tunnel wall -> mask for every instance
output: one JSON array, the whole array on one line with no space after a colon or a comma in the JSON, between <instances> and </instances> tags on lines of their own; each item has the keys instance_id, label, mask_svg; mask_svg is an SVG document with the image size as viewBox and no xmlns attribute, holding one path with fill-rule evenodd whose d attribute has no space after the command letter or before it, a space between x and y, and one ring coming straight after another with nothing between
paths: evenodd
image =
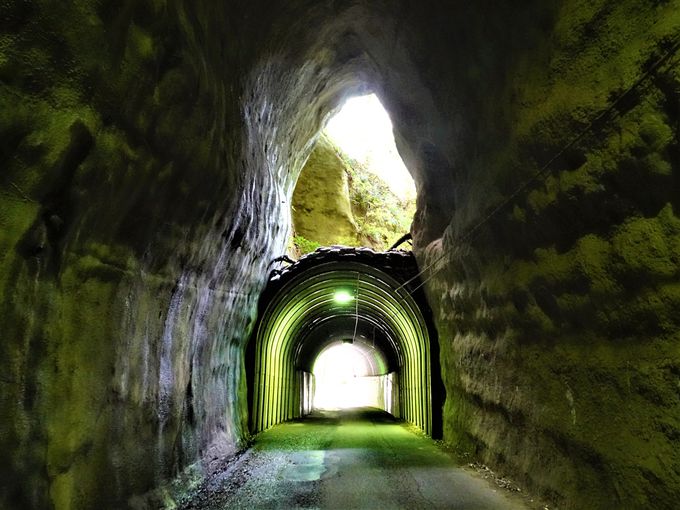
<instances>
[{"instance_id":1,"label":"tunnel wall","mask_svg":"<svg viewBox=\"0 0 680 510\"><path fill-rule=\"evenodd\" d=\"M314 375L312 373L304 371L300 371L301 401L299 411L299 416L305 416L312 412L313 408L313 398L316 384Z\"/></svg>"},{"instance_id":2,"label":"tunnel wall","mask_svg":"<svg viewBox=\"0 0 680 510\"><path fill-rule=\"evenodd\" d=\"M672 507L680 487L678 379L678 110L680 82L676 65L652 66L677 41L680 7L675 0L479 2L285 1L184 2L178 1L33 1L0 3L0 161L0 374L0 449L8 460L0 465L0 507L117 508L197 461L207 470L215 459L234 451L247 435L242 353L271 258L281 254L289 222L289 194L321 123L344 95L371 87L391 113L400 154L415 177L419 198L413 232L422 268L445 253L444 268L426 282L437 325L446 395L444 437L565 508ZM548 175L478 229L474 239L459 239L650 69L650 77L614 107L613 114L551 164Z\"/></svg>"},{"instance_id":3,"label":"tunnel wall","mask_svg":"<svg viewBox=\"0 0 680 510\"><path fill-rule=\"evenodd\" d=\"M239 449L248 437L243 351L270 260L283 252L289 223L289 189L318 128L317 102L323 102L324 86L304 89L302 66L274 56L268 63L258 56L267 47L259 13L248 23L232 13L243 5L210 2L150 1L44 2L35 0L0 4L0 129L2 172L0 179L0 408L0 452L0 508L124 508L135 494L145 493L193 464L201 474ZM270 89L283 93L290 111L272 107ZM265 13L259 4L250 1L248 8ZM323 80L323 68L307 69ZM276 134L276 125L296 126ZM303 98L306 109L296 107Z\"/></svg>"},{"instance_id":4,"label":"tunnel wall","mask_svg":"<svg viewBox=\"0 0 680 510\"><path fill-rule=\"evenodd\" d=\"M444 410L444 437L463 451L470 451L562 508L673 508L680 492L680 459L676 445L680 428L680 336L678 278L680 271L679 65L680 5L676 2L563 2L519 7L498 23L471 13L468 25L451 40L466 40L449 72L457 73L459 85L477 84L479 91L465 90L466 104L447 108L447 117L463 119L461 153L444 157L456 180L441 199L432 194L424 205L439 212L451 205L450 222L443 228L422 208L414 230L421 268L439 260L427 286L440 337L441 359L447 398ZM456 81L436 65L443 53L435 53L424 66L440 106L448 101L444 86ZM397 123L411 152L418 137L398 118ZM442 157L431 149L417 164L442 166ZM514 197L515 190L547 164L545 174ZM506 41L509 51L503 51L488 40L492 30L496 42ZM522 36L513 31L520 26L532 28ZM532 24L520 18L533 12ZM431 26L431 34L445 34Z\"/></svg>"}]
</instances>

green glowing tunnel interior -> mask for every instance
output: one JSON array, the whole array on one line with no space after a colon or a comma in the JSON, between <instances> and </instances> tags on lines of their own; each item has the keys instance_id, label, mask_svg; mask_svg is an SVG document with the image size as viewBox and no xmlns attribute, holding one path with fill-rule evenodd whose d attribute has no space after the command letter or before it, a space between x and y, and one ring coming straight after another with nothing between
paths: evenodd
<instances>
[{"instance_id":1,"label":"green glowing tunnel interior","mask_svg":"<svg viewBox=\"0 0 680 510\"><path fill-rule=\"evenodd\" d=\"M432 426L430 342L427 325L420 306L398 279L379 268L380 264L369 264L356 260L336 260L314 264L307 264L298 270L289 271L290 275L267 299L259 321L255 338L251 398L251 430L256 433L280 422L298 417L310 410L305 398L315 360L323 350L334 344L353 339L355 346L372 358L373 375L391 374L396 381L397 415L430 433Z\"/></svg>"}]
</instances>

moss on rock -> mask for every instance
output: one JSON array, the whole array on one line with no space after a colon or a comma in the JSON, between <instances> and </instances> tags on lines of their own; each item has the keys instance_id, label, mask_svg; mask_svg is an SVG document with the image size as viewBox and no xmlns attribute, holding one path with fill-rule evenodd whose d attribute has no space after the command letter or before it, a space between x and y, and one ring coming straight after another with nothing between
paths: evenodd
<instances>
[{"instance_id":1,"label":"moss on rock","mask_svg":"<svg viewBox=\"0 0 680 510\"><path fill-rule=\"evenodd\" d=\"M292 214L296 236L294 242L300 252L305 253L323 245L367 246L379 250L386 250L409 229L413 211L413 205L400 200L386 184L359 163L346 155L323 133L315 146L299 178L293 195Z\"/></svg>"},{"instance_id":2,"label":"moss on rock","mask_svg":"<svg viewBox=\"0 0 680 510\"><path fill-rule=\"evenodd\" d=\"M423 267L443 268L426 282L438 328L445 395L444 437L565 508L675 508L680 490L679 295L678 106L680 75L675 57L653 66L679 40L679 1L447 2L165 2L161 0L49 2L35 0L0 4L0 314L2 337L0 344L0 452L0 506L10 508L117 508L192 464L207 473L213 460L233 453L248 437L243 351L270 262L284 250L290 222L289 195L323 121L345 96L373 87L391 114L399 149L418 183L418 211L413 229L415 249ZM334 174L320 177L334 193L332 220L322 231L358 239L347 180L327 150ZM527 194L512 192L559 153ZM509 207L484 220L507 197ZM629 93L621 95L649 70L651 74ZM483 220L472 237L459 237ZM561 152L586 127L588 132Z\"/></svg>"},{"instance_id":3,"label":"moss on rock","mask_svg":"<svg viewBox=\"0 0 680 510\"><path fill-rule=\"evenodd\" d=\"M351 209L348 177L344 163L337 153L336 148L327 137L321 136L303 169L297 182L292 203L294 228L296 233L306 239L322 245L345 244L354 247L358 242L358 229Z\"/></svg>"}]
</instances>

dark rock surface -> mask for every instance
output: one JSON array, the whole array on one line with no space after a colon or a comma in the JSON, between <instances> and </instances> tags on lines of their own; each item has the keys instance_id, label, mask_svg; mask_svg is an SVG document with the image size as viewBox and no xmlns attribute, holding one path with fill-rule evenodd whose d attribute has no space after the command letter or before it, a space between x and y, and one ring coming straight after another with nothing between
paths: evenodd
<instances>
[{"instance_id":1,"label":"dark rock surface","mask_svg":"<svg viewBox=\"0 0 680 510\"><path fill-rule=\"evenodd\" d=\"M421 267L441 258L441 269L426 284L441 340L441 360L447 394L444 416L445 439L566 508L672 508L680 491L680 338L677 309L680 304L679 69L680 6L677 0L480 2L256 0L224 2L159 0L48 2L0 2L0 434L0 506L12 508L119 508L192 465L199 474L210 470L211 460L235 452L248 437L242 357L270 260L283 253L290 222L290 195L321 125L344 96L373 89L392 115L398 147L417 184L418 205L413 234ZM545 175L468 236L468 231L556 154Z\"/></svg>"}]
</instances>

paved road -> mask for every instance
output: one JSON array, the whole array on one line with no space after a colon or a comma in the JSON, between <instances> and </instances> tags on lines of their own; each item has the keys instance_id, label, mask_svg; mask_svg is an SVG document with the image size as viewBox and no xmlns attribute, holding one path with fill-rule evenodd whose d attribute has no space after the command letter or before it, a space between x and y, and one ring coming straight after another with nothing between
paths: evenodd
<instances>
[{"instance_id":1,"label":"paved road","mask_svg":"<svg viewBox=\"0 0 680 510\"><path fill-rule=\"evenodd\" d=\"M461 468L429 438L417 435L382 411L363 409L343 412L319 412L305 420L279 425L259 435L253 447L227 470L204 487L183 507L209 510L226 509L511 509L525 508L519 499L511 499L510 494L480 478L476 474Z\"/></svg>"}]
</instances>

